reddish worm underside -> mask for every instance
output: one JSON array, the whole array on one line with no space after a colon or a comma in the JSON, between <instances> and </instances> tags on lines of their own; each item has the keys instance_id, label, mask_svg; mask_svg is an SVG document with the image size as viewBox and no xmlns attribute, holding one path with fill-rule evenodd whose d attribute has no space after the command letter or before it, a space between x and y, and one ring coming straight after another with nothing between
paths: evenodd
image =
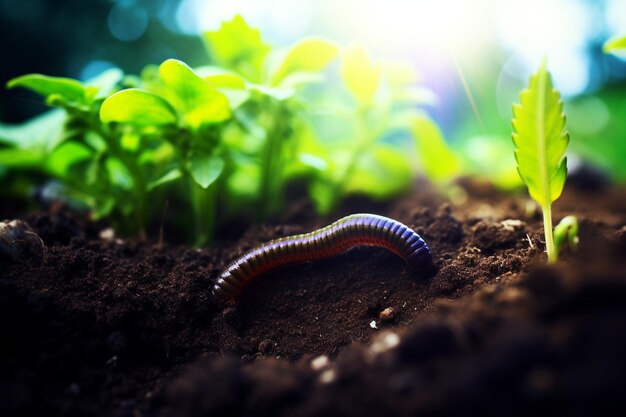
<instances>
[{"instance_id":1,"label":"reddish worm underside","mask_svg":"<svg viewBox=\"0 0 626 417\"><path fill-rule=\"evenodd\" d=\"M343 218L321 229L308 233L273 240L247 252L229 264L220 275L213 287L213 295L220 304L235 304L242 290L253 280L264 273L279 267L294 263L321 259L335 256L348 249L357 246L376 246L383 247L399 255L414 270L427 266L432 260L432 256L427 245L421 237L409 227L395 220L382 216L370 214L354 214Z\"/></svg>"}]
</instances>

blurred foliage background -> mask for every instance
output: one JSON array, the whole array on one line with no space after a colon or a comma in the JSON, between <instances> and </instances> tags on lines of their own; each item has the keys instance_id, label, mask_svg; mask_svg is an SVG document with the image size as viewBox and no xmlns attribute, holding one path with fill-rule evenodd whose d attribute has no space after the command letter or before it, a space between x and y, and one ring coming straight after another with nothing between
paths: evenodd
<instances>
[{"instance_id":1,"label":"blurred foliage background","mask_svg":"<svg viewBox=\"0 0 626 417\"><path fill-rule=\"evenodd\" d=\"M357 190L381 199L406 187L411 168L394 154L406 133L429 140L417 140L414 164L433 181L443 183L453 174L474 175L507 189L519 187L510 137L511 106L542 58L546 57L557 88L563 94L571 139L570 172L587 163L614 181L626 182L626 59L618 54L604 54L601 47L608 38L626 34L626 0L440 0L436 2L421 0L301 0L290 2L275 0L89 0L5 0L0 3L0 31L5 59L0 68L1 83L32 72L87 81L115 67L127 74L143 74L134 85L155 92L148 85L145 67L160 65L170 58L179 59L193 68L218 64L244 78L258 96L242 112L256 116L256 123L265 128L257 106L264 107L264 97L276 97L276 92L263 89L277 84L249 71L248 64L258 58L248 56L248 62L230 62L202 33L217 33L222 23L240 14L251 27L260 29L264 41L278 51L310 36L325 37L342 49L334 72L324 74L329 85L343 79L344 93L311 87L302 95L326 110L312 113L309 127L290 126L290 132L306 145L306 160L300 164L270 163L280 167L280 178L296 177L307 169L318 169L309 191L319 211L327 214L337 203L337 196ZM10 89L0 93L0 120L4 132L48 110L41 98L25 89ZM362 151L351 138L368 136L378 132L381 140L369 153L381 170L352 167L350 154ZM367 77L376 77L379 68L386 74L387 98L377 97L367 114L358 109L368 102ZM265 193L265 204L279 206L284 184L261 181L261 190L249 190L249 194ZM232 172L228 182L241 196L249 185L238 179L263 175L249 166ZM301 108L298 99L274 108L273 117L290 117ZM250 140L226 130L219 134L239 147L255 147ZM410 103L410 120L396 102ZM351 96L357 107L338 106ZM235 48L247 39L232 39ZM251 202L246 199L232 203L240 206ZM357 70L346 69L346 62L352 62ZM328 97L344 94L338 102ZM227 39L215 41L226 46ZM352 121L346 124L346 111Z\"/></svg>"}]
</instances>

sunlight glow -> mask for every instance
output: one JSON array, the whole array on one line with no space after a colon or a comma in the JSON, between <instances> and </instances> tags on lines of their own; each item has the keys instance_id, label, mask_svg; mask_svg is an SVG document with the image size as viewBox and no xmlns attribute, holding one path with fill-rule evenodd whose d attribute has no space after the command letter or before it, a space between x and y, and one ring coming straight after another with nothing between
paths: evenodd
<instances>
[{"instance_id":1,"label":"sunlight glow","mask_svg":"<svg viewBox=\"0 0 626 417\"><path fill-rule=\"evenodd\" d=\"M378 0L363 0L357 3L351 0L338 0L333 3L334 12L331 18L334 26L343 28L343 32L351 34L354 39L374 50L390 54L408 52L421 49L447 52L451 48L459 50L473 49L480 46L486 35L485 25L481 24L483 11L479 5L485 1L479 0L470 1L464 0L388 0L383 2Z\"/></svg>"},{"instance_id":2,"label":"sunlight glow","mask_svg":"<svg viewBox=\"0 0 626 417\"><path fill-rule=\"evenodd\" d=\"M619 17L626 0L607 0L607 15L602 4L583 0L317 0L298 0L291 2L280 0L183 0L176 14L178 25L184 32L194 34L217 29L222 21L240 14L252 25L260 29L268 41L280 45L288 45L302 36L317 35L326 36L344 46L353 42L359 43L375 56L382 58L411 58L426 72L435 72L440 80L456 73L453 61L457 58L463 72L470 66L478 69L499 66L505 60L515 57L519 71L509 74L525 81L545 55L557 86L565 96L573 96L585 91L590 82L589 40L603 38L604 19L608 21L613 32L623 25L623 16Z\"/></svg>"}]
</instances>

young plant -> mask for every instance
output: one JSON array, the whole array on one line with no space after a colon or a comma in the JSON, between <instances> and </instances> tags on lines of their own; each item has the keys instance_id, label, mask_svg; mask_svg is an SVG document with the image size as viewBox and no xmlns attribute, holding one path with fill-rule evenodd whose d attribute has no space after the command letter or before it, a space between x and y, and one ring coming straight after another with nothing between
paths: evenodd
<instances>
[{"instance_id":1,"label":"young plant","mask_svg":"<svg viewBox=\"0 0 626 417\"><path fill-rule=\"evenodd\" d=\"M512 136L515 147L515 156L519 174L528 188L530 195L538 202L542 209L547 253L549 262L554 263L557 259L558 253L554 243L552 226L551 205L561 194L567 175L567 159L564 154L569 142L569 136L565 128L565 116L563 112L563 104L559 92L554 88L544 60L537 72L531 76L528 88L520 94L520 103L513 106L514 117L512 122L514 131Z\"/></svg>"},{"instance_id":2,"label":"young plant","mask_svg":"<svg viewBox=\"0 0 626 417\"><path fill-rule=\"evenodd\" d=\"M239 144L232 170L233 177L246 179L231 182L235 194L246 194L245 190L252 191L257 220L263 220L283 207L283 192L293 173L303 171L293 167L293 160L306 164L307 159L300 158L299 149L306 106L300 93L303 87L321 80L321 73L337 56L338 48L332 43L324 39L316 38L303 39L285 50L274 50L264 42L259 31L249 26L241 16L235 16L232 20L223 23L219 30L205 33L203 37L208 51L215 62L242 79L250 95L248 100L234 115L237 126L230 131L231 138Z\"/></svg>"},{"instance_id":3,"label":"young plant","mask_svg":"<svg viewBox=\"0 0 626 417\"><path fill-rule=\"evenodd\" d=\"M347 195L360 194L375 200L384 200L407 190L411 184L415 159L415 145L422 150L420 145L440 132L429 129L415 129L430 123L435 126L418 108L428 102L432 97L431 91L414 87L416 76L412 68L400 62L378 62L372 59L362 47L352 46L345 50L340 66L341 88L333 87L324 107L334 111L315 115L320 121L313 124L314 135L303 141L302 151L323 163L311 182L309 192L320 214L329 214ZM337 92L343 92L344 100ZM427 173L433 173L426 168Z\"/></svg>"},{"instance_id":4,"label":"young plant","mask_svg":"<svg viewBox=\"0 0 626 417\"><path fill-rule=\"evenodd\" d=\"M566 242L571 251L576 251L579 243L578 230L578 223L576 217L571 215L563 218L554 229L554 239L556 255L557 257Z\"/></svg>"},{"instance_id":5,"label":"young plant","mask_svg":"<svg viewBox=\"0 0 626 417\"><path fill-rule=\"evenodd\" d=\"M169 59L157 66L146 66L139 76L125 75L115 69L90 82L31 74L9 81L9 87L24 87L44 95L47 104L61 108L17 127L0 125L0 176L33 171L60 182L63 197L91 209L95 217L109 216L118 230L145 236L148 225L164 217L164 206L182 207L192 215L173 217L176 227L198 247L211 242L218 224L235 218L262 221L284 208L286 185L295 180L303 180L319 212L327 215L348 193L360 193L376 199L385 199L411 186L413 152L396 145L399 130L411 135L412 126L420 126L421 144L434 134L440 142L431 151L441 154L441 138L432 122L414 108L423 101L425 91L412 91L413 77L392 77L359 48L347 50L340 71L343 88L318 86L339 51L336 45L324 39L306 38L285 49L277 50L264 42L259 31L248 26L239 15L217 30L203 35L213 65L193 68L179 60ZM351 134L323 136L316 128L312 114L338 114L339 109L352 128ZM411 118L396 117L409 111Z\"/></svg>"}]
</instances>

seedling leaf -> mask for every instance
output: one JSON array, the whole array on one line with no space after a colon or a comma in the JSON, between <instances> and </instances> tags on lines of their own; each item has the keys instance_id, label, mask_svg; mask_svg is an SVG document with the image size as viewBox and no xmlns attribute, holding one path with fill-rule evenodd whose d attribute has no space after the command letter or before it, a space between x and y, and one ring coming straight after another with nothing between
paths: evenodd
<instances>
[{"instance_id":1,"label":"seedling leaf","mask_svg":"<svg viewBox=\"0 0 626 417\"><path fill-rule=\"evenodd\" d=\"M224 168L224 160L218 156L210 155L194 155L191 159L189 165L189 170L195 182L203 188L206 189L220 176Z\"/></svg>"},{"instance_id":2,"label":"seedling leaf","mask_svg":"<svg viewBox=\"0 0 626 417\"><path fill-rule=\"evenodd\" d=\"M235 70L252 81L256 82L260 81L261 72L263 63L266 56L270 50L270 46L263 42L260 31L250 27L240 15L236 15L230 22L223 22L219 30L206 32L204 33L203 38L211 55L217 63L221 64L227 68Z\"/></svg>"},{"instance_id":3,"label":"seedling leaf","mask_svg":"<svg viewBox=\"0 0 626 417\"><path fill-rule=\"evenodd\" d=\"M320 71L330 64L330 62L338 55L338 48L332 43L326 40L318 38L310 38L302 41L294 45L286 54L277 69L271 77L271 84L277 86L289 76L301 72L316 72Z\"/></svg>"},{"instance_id":4,"label":"seedling leaf","mask_svg":"<svg viewBox=\"0 0 626 417\"><path fill-rule=\"evenodd\" d=\"M371 104L380 84L380 67L372 62L362 47L350 47L345 51L343 60L340 70L342 79L347 88L350 93L360 105L366 106Z\"/></svg>"},{"instance_id":5,"label":"seedling leaf","mask_svg":"<svg viewBox=\"0 0 626 417\"><path fill-rule=\"evenodd\" d=\"M212 86L198 75L191 68L180 60L170 59L163 62L159 68L159 73L162 80L167 87L167 99L178 111L184 123L195 129L205 123L219 122L228 119L231 115L229 102L225 95L219 92Z\"/></svg>"},{"instance_id":6,"label":"seedling leaf","mask_svg":"<svg viewBox=\"0 0 626 417\"><path fill-rule=\"evenodd\" d=\"M565 128L565 117L563 111L563 106L559 92L554 89L549 73L544 62L539 69L530 79L528 88L520 94L520 104L514 105L513 138L518 171L522 179L528 187L529 193L541 205L544 215L544 227L546 234L546 243L549 260L553 262L557 259L552 240L551 203L559 197L562 191L567 174L566 160L564 153L569 141L569 136Z\"/></svg>"},{"instance_id":7,"label":"seedling leaf","mask_svg":"<svg viewBox=\"0 0 626 417\"><path fill-rule=\"evenodd\" d=\"M85 89L82 84L78 81L70 78L54 77L38 74L28 74L10 80L7 84L8 88L23 87L35 92L47 98L54 94L59 96L65 101L69 103L83 103L85 99Z\"/></svg>"},{"instance_id":8,"label":"seedling leaf","mask_svg":"<svg viewBox=\"0 0 626 417\"><path fill-rule=\"evenodd\" d=\"M182 173L179 168L174 168L166 173L162 176L156 180L148 184L147 187L148 191L151 191L160 186L169 183L178 179L182 177Z\"/></svg>"},{"instance_id":9,"label":"seedling leaf","mask_svg":"<svg viewBox=\"0 0 626 417\"><path fill-rule=\"evenodd\" d=\"M578 233L578 223L575 216L565 216L554 229L555 250L558 256L566 240L570 249L571 250L576 252L579 240Z\"/></svg>"},{"instance_id":10,"label":"seedling leaf","mask_svg":"<svg viewBox=\"0 0 626 417\"><path fill-rule=\"evenodd\" d=\"M411 123L411 129L414 137L422 168L428 177L435 181L440 181L447 180L458 174L460 170L459 162L456 157L446 143L440 130L432 120L423 115L415 115Z\"/></svg>"},{"instance_id":11,"label":"seedling leaf","mask_svg":"<svg viewBox=\"0 0 626 417\"><path fill-rule=\"evenodd\" d=\"M544 63L536 74L531 77L529 88L521 93L520 98L521 103L514 105L513 134L513 141L515 145L515 155L520 176L527 185L531 196L542 206L549 205L559 197L562 191L567 173L566 160L564 153L569 141L569 136L565 128L565 117L563 111L563 106L559 92L554 89L550 76Z\"/></svg>"},{"instance_id":12,"label":"seedling leaf","mask_svg":"<svg viewBox=\"0 0 626 417\"><path fill-rule=\"evenodd\" d=\"M162 98L154 94L138 89L133 88L120 91L107 98L103 103L100 110L100 118L103 123L116 122L132 124L141 126L162 125L173 123L177 121L176 113L172 107Z\"/></svg>"}]
</instances>

